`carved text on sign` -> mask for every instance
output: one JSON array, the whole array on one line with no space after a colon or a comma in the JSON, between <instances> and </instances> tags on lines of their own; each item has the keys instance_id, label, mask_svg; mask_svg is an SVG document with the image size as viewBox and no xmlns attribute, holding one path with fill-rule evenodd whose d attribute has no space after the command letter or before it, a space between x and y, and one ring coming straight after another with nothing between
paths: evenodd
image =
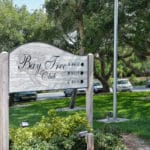
<instances>
[{"instance_id":1,"label":"carved text on sign","mask_svg":"<svg viewBox=\"0 0 150 150\"><path fill-rule=\"evenodd\" d=\"M62 71L66 71L66 73L69 77L69 75L73 76L71 75L77 76L82 75L85 73L82 71L70 71L69 67L76 67L83 66L83 63L74 62L70 62L64 63L59 61L60 56L52 56L48 59L41 63L30 55L28 54L23 54L19 59L18 65L18 69L21 73L23 71L29 73L27 74L36 75L34 76L40 75L43 80L47 80L57 78L57 75L62 73ZM80 81L75 81L78 82Z\"/></svg>"}]
</instances>

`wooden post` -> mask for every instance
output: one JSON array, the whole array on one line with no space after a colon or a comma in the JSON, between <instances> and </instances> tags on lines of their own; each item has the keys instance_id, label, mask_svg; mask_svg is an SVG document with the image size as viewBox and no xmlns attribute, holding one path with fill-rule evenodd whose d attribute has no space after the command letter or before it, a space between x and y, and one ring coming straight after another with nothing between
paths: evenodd
<instances>
[{"instance_id":1,"label":"wooden post","mask_svg":"<svg viewBox=\"0 0 150 150\"><path fill-rule=\"evenodd\" d=\"M6 52L2 52L0 55L0 150L8 150L9 148L9 119L8 115L9 109L8 90L8 53Z\"/></svg>"},{"instance_id":2,"label":"wooden post","mask_svg":"<svg viewBox=\"0 0 150 150\"><path fill-rule=\"evenodd\" d=\"M87 150L94 150L94 137L93 133L88 133L86 136L87 146Z\"/></svg>"},{"instance_id":3,"label":"wooden post","mask_svg":"<svg viewBox=\"0 0 150 150\"><path fill-rule=\"evenodd\" d=\"M86 93L86 112L89 123L92 128L93 126L93 54L89 54L88 57L88 85Z\"/></svg>"}]
</instances>

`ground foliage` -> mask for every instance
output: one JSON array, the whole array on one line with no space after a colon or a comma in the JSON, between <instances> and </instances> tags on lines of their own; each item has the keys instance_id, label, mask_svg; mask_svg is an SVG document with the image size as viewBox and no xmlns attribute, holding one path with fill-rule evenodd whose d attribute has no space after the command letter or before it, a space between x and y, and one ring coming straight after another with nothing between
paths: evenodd
<instances>
[{"instance_id":1,"label":"ground foliage","mask_svg":"<svg viewBox=\"0 0 150 150\"><path fill-rule=\"evenodd\" d=\"M114 148L119 150L119 148L123 149L124 148L123 143L119 136L118 131L112 128L114 128L115 127L107 127L103 130L96 130L93 132L92 130L88 124L87 120L85 116L77 113L71 116L65 117L66 118L57 116L55 112L52 110L48 112L48 117L42 117L41 121L37 124L32 127L20 128L14 129L10 129L10 149L15 150L33 150L31 149L38 150L51 150L49 149L58 150L81 150L86 149L86 142L85 137L81 137L79 136L79 132L84 131L92 132L94 133L94 139L95 143L94 142L95 150L104 149L111 150L115 149ZM110 130L111 128L114 130Z\"/></svg>"}]
</instances>

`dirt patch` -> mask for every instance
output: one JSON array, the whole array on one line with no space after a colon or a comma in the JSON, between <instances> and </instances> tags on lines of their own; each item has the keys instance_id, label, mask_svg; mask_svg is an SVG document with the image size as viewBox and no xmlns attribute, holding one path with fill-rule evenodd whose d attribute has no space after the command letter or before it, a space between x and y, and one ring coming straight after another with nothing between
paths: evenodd
<instances>
[{"instance_id":1,"label":"dirt patch","mask_svg":"<svg viewBox=\"0 0 150 150\"><path fill-rule=\"evenodd\" d=\"M147 97L142 97L138 99L141 100L150 101L150 97L149 96Z\"/></svg>"},{"instance_id":2,"label":"dirt patch","mask_svg":"<svg viewBox=\"0 0 150 150\"><path fill-rule=\"evenodd\" d=\"M129 134L121 136L123 137L123 141L126 147L126 150L150 150L150 140L145 140L140 138L136 136L131 134Z\"/></svg>"}]
</instances>

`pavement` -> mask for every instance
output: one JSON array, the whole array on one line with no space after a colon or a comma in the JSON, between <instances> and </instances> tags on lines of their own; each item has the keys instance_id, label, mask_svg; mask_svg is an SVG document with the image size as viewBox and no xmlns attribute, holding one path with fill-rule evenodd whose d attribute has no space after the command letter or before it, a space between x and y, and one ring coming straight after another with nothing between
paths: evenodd
<instances>
[{"instance_id":1,"label":"pavement","mask_svg":"<svg viewBox=\"0 0 150 150\"><path fill-rule=\"evenodd\" d=\"M37 100L44 100L50 98L55 99L59 99L63 97L65 97L64 92L63 91L59 91L57 92L53 92L43 93L39 93L37 96Z\"/></svg>"}]
</instances>

